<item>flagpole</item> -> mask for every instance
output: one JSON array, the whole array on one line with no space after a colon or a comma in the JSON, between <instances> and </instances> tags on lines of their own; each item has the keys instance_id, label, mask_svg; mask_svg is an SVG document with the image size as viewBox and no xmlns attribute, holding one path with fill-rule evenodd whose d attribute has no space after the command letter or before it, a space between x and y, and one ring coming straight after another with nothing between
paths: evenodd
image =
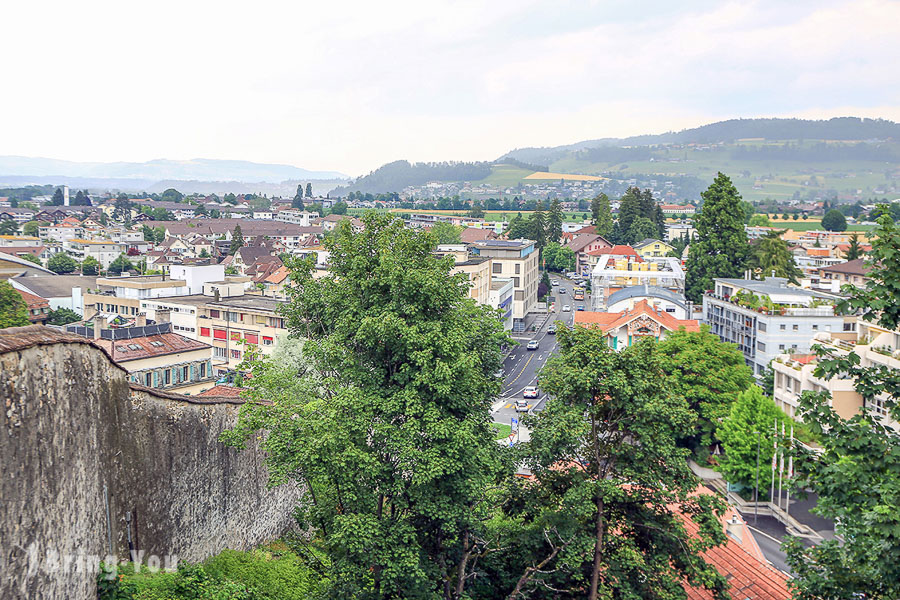
<instances>
[{"instance_id":1,"label":"flagpole","mask_svg":"<svg viewBox=\"0 0 900 600\"><path fill-rule=\"evenodd\" d=\"M777 417L774 422L773 447L773 452L771 470L771 480L770 503L774 505L775 476L777 460Z\"/></svg>"},{"instance_id":2,"label":"flagpole","mask_svg":"<svg viewBox=\"0 0 900 600\"><path fill-rule=\"evenodd\" d=\"M778 491L779 495L778 502L778 507L781 508L782 492L782 481L784 470L784 455L783 440L785 432L785 427L782 421L782 429L781 434L782 446L779 450L779 478Z\"/></svg>"},{"instance_id":3,"label":"flagpole","mask_svg":"<svg viewBox=\"0 0 900 600\"><path fill-rule=\"evenodd\" d=\"M793 458L792 454L794 437L794 429L792 423L790 434L790 444L791 452L788 458L788 471L787 473L789 481L792 476L793 466L792 462ZM790 488L788 485L786 496L786 502L785 511L788 516L789 514Z\"/></svg>"}]
</instances>

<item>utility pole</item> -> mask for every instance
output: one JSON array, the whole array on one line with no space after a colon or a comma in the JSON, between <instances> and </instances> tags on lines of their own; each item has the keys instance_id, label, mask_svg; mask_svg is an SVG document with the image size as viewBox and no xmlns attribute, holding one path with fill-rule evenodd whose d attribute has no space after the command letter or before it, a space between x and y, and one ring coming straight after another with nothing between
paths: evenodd
<instances>
[{"instance_id":1,"label":"utility pole","mask_svg":"<svg viewBox=\"0 0 900 600\"><path fill-rule=\"evenodd\" d=\"M759 481L760 457L760 452L761 432L757 430L757 444L756 467L756 477L754 501L755 506L754 525L757 525L758 521L758 503Z\"/></svg>"}]
</instances>

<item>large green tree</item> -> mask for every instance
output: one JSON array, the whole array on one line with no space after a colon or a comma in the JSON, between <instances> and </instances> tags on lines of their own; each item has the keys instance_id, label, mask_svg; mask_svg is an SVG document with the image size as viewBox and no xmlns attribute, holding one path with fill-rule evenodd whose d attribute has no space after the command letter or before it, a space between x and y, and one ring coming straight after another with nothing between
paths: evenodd
<instances>
[{"instance_id":1,"label":"large green tree","mask_svg":"<svg viewBox=\"0 0 900 600\"><path fill-rule=\"evenodd\" d=\"M552 199L547 215L546 230L546 238L548 242L554 242L558 243L562 237L563 231L563 214L561 205L558 199Z\"/></svg>"},{"instance_id":2,"label":"large green tree","mask_svg":"<svg viewBox=\"0 0 900 600\"><path fill-rule=\"evenodd\" d=\"M38 221L28 221L23 225L22 230L23 235L36 237L39 233L39 229L40 225Z\"/></svg>"},{"instance_id":3,"label":"large green tree","mask_svg":"<svg viewBox=\"0 0 900 600\"><path fill-rule=\"evenodd\" d=\"M757 470L757 447L759 447L759 489L768 489L772 479L771 463L774 452L773 442L780 431L781 425L787 421L785 414L776 406L772 398L765 396L759 386L752 385L737 395L729 413L718 428L717 434L722 443L724 454L719 461L719 469L727 481L750 488L755 487Z\"/></svg>"},{"instance_id":4,"label":"large green tree","mask_svg":"<svg viewBox=\"0 0 900 600\"><path fill-rule=\"evenodd\" d=\"M81 271L83 275L87 275L91 276L98 275L99 271L100 265L99 261L95 258L89 256L84 259L81 266Z\"/></svg>"},{"instance_id":5,"label":"large green tree","mask_svg":"<svg viewBox=\"0 0 900 600\"><path fill-rule=\"evenodd\" d=\"M245 242L242 233L240 225L239 224L234 227L232 234L232 238L231 243L229 249L229 255L234 255L239 249L245 245Z\"/></svg>"},{"instance_id":6,"label":"large green tree","mask_svg":"<svg viewBox=\"0 0 900 600\"><path fill-rule=\"evenodd\" d=\"M529 234L527 238L535 241L539 250L543 249L547 241L547 218L544 209L543 201L538 200L535 209L531 214L529 220Z\"/></svg>"},{"instance_id":7,"label":"large green tree","mask_svg":"<svg viewBox=\"0 0 900 600\"><path fill-rule=\"evenodd\" d=\"M61 307L58 309L49 311L48 323L54 325L64 325L82 320L81 316L73 310L65 307Z\"/></svg>"},{"instance_id":8,"label":"large green tree","mask_svg":"<svg viewBox=\"0 0 900 600\"><path fill-rule=\"evenodd\" d=\"M713 279L717 277L730 278L741 278L750 251L744 224L744 214L740 205L740 194L726 175L719 172L713 183L701 194L704 202L699 215L696 219L696 236L691 245L686 265L686 297L696 303L700 303L705 290L713 288Z\"/></svg>"},{"instance_id":9,"label":"large green tree","mask_svg":"<svg viewBox=\"0 0 900 600\"><path fill-rule=\"evenodd\" d=\"M16 327L29 325L27 305L21 295L11 284L6 281L0 281L0 328Z\"/></svg>"},{"instance_id":10,"label":"large green tree","mask_svg":"<svg viewBox=\"0 0 900 600\"><path fill-rule=\"evenodd\" d=\"M62 206L65 200L63 192L61 188L57 188L51 200L50 205L55 206Z\"/></svg>"},{"instance_id":11,"label":"large green tree","mask_svg":"<svg viewBox=\"0 0 900 600\"><path fill-rule=\"evenodd\" d=\"M519 567L511 598L530 597L535 590L559 590L562 594L536 597L621 598L685 598L684 582L710 589L716 598L726 598L727 581L700 555L703 551L725 540L720 523L713 515L724 507L715 496L695 493L700 482L686 464L687 450L676 447L676 436L692 427L695 416L682 398L672 393L653 341L645 341L617 352L608 347L606 335L598 329L578 327L558 331L560 354L551 357L541 373L541 388L551 395L542 412L526 419L531 439L523 446L524 461L534 475L536 481L519 484L507 508L508 516L526 529L512 545ZM689 535L683 519L691 519L698 528L697 535Z\"/></svg>"},{"instance_id":12,"label":"large green tree","mask_svg":"<svg viewBox=\"0 0 900 600\"><path fill-rule=\"evenodd\" d=\"M500 389L495 373L501 363L500 345L508 340L492 310L469 299L466 275L449 275L454 260L433 255L434 235L406 228L401 220L372 212L363 217L365 230L356 235L348 222L341 222L325 244L330 253L329 276L313 280L309 262L291 261L290 303L284 312L293 335L305 339L302 367L275 372L263 362L253 366L250 397L271 400L269 404L245 404L235 430L227 439L236 444L267 430L263 443L273 483L297 482L307 490L297 507L301 523L320 539L331 565L333 598L463 598L483 545L485 520L492 507L486 496L488 489L512 475L504 466L489 416L491 402Z\"/></svg>"},{"instance_id":13,"label":"large green tree","mask_svg":"<svg viewBox=\"0 0 900 600\"><path fill-rule=\"evenodd\" d=\"M796 487L816 493L819 500L814 511L835 522L835 532L843 539L826 541L808 548L794 539L785 544L797 591L794 597L806 600L823 599L851 600L864 597L879 600L900 598L900 487L900 438L872 408L877 398L892 419L900 421L900 380L897 371L884 366L863 366L857 353L832 355L827 348L821 348L815 375L827 379L835 377L852 380L866 407L850 419L843 419L835 412L827 393L803 392L799 401L803 420L821 437L822 453L817 456L801 453L795 465L798 473ZM883 213L871 235L872 247L868 262L872 269L864 290L847 284L842 291L849 297L838 306L841 311L859 311L864 319L890 331L900 328L900 230L888 215Z\"/></svg>"},{"instance_id":14,"label":"large green tree","mask_svg":"<svg viewBox=\"0 0 900 600\"><path fill-rule=\"evenodd\" d=\"M575 266L575 256L571 248L566 247L554 242L549 242L544 250L543 257L545 268L550 271L559 272L565 272L572 271Z\"/></svg>"},{"instance_id":15,"label":"large green tree","mask_svg":"<svg viewBox=\"0 0 900 600\"><path fill-rule=\"evenodd\" d=\"M16 235L19 231L19 227L18 223L14 220L10 219L0 220L0 235Z\"/></svg>"},{"instance_id":16,"label":"large green tree","mask_svg":"<svg viewBox=\"0 0 900 600\"><path fill-rule=\"evenodd\" d=\"M844 232L847 228L847 223L846 218L838 209L832 209L825 214L822 220L822 227L828 231L837 232Z\"/></svg>"},{"instance_id":17,"label":"large green tree","mask_svg":"<svg viewBox=\"0 0 900 600\"><path fill-rule=\"evenodd\" d=\"M132 270L135 268L125 254L122 254L111 262L107 270L108 273L115 274L120 274L124 271Z\"/></svg>"},{"instance_id":18,"label":"large green tree","mask_svg":"<svg viewBox=\"0 0 900 600\"><path fill-rule=\"evenodd\" d=\"M613 228L613 220L608 196L602 193L592 199L591 204L592 223L595 227L597 234L608 238L612 234Z\"/></svg>"},{"instance_id":19,"label":"large green tree","mask_svg":"<svg viewBox=\"0 0 900 600\"><path fill-rule=\"evenodd\" d=\"M296 193L292 200L292 208L304 210L304 192L302 184L298 184Z\"/></svg>"},{"instance_id":20,"label":"large green tree","mask_svg":"<svg viewBox=\"0 0 900 600\"><path fill-rule=\"evenodd\" d=\"M863 253L859 240L859 232L855 232L850 235L849 247L844 257L848 261L857 259L861 257Z\"/></svg>"},{"instance_id":21,"label":"large green tree","mask_svg":"<svg viewBox=\"0 0 900 600\"><path fill-rule=\"evenodd\" d=\"M745 363L743 355L734 344L722 342L718 337L710 332L708 326L703 326L700 331L689 332L683 329L672 333L657 345L663 369L671 375L672 390L687 400L689 406L698 416L693 428L679 433L679 444L689 448L701 462L707 457L711 445L716 442L716 430L721 422L730 412L733 403L738 394L753 385L753 372Z\"/></svg>"},{"instance_id":22,"label":"large green tree","mask_svg":"<svg viewBox=\"0 0 900 600\"><path fill-rule=\"evenodd\" d=\"M757 240L752 244L751 251L747 264L761 278L773 276L787 278L791 283L798 284L803 274L795 262L787 243L781 236L781 231L772 231Z\"/></svg>"},{"instance_id":23,"label":"large green tree","mask_svg":"<svg viewBox=\"0 0 900 600\"><path fill-rule=\"evenodd\" d=\"M65 274L75 272L78 268L78 264L76 260L64 252L56 252L48 261L47 268L57 274Z\"/></svg>"},{"instance_id":24,"label":"large green tree","mask_svg":"<svg viewBox=\"0 0 900 600\"><path fill-rule=\"evenodd\" d=\"M438 222L430 228L433 237L437 244L457 244L461 243L461 233L463 228L448 222Z\"/></svg>"}]
</instances>

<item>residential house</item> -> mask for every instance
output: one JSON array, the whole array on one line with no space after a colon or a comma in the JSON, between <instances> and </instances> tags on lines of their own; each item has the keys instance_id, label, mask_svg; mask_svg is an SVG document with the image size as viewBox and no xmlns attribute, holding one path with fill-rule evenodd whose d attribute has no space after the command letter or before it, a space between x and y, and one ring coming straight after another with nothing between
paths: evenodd
<instances>
[{"instance_id":1,"label":"residential house","mask_svg":"<svg viewBox=\"0 0 900 600\"><path fill-rule=\"evenodd\" d=\"M574 252L576 261L575 272L579 274L589 274L591 262L588 255L613 246L610 242L600 235L589 233L584 233L578 234L576 231L576 235L564 246Z\"/></svg>"},{"instance_id":2,"label":"residential house","mask_svg":"<svg viewBox=\"0 0 900 600\"><path fill-rule=\"evenodd\" d=\"M12 220L21 225L30 221L34 220L36 212L35 210L26 208L13 208L8 208L0 209L0 221L7 220Z\"/></svg>"},{"instance_id":3,"label":"residential house","mask_svg":"<svg viewBox=\"0 0 900 600\"><path fill-rule=\"evenodd\" d=\"M105 319L99 318L94 320L92 327L68 326L67 330L93 339L95 344L103 348L113 361L128 372L130 381L151 388L165 390L185 395L198 394L213 387L216 382L211 360L212 356L212 345L174 333L170 322L116 329L105 328Z\"/></svg>"},{"instance_id":4,"label":"residential house","mask_svg":"<svg viewBox=\"0 0 900 600\"><path fill-rule=\"evenodd\" d=\"M840 292L840 287L845 284L849 284L859 288L864 288L870 279L868 275L871 270L871 266L867 264L864 259L855 259L850 261L839 263L824 267L818 268L819 288L827 288L836 293Z\"/></svg>"},{"instance_id":5,"label":"residential house","mask_svg":"<svg viewBox=\"0 0 900 600\"><path fill-rule=\"evenodd\" d=\"M49 318L49 314L51 310L49 302L45 299L25 291L16 289L16 291L21 295L27 307L29 321L33 324L45 324Z\"/></svg>"},{"instance_id":6,"label":"residential house","mask_svg":"<svg viewBox=\"0 0 900 600\"><path fill-rule=\"evenodd\" d=\"M674 247L662 241L654 239L646 239L637 243L632 246L638 255L645 258L667 257L674 249Z\"/></svg>"},{"instance_id":7,"label":"residential house","mask_svg":"<svg viewBox=\"0 0 900 600\"><path fill-rule=\"evenodd\" d=\"M9 235L0 235L0 251L6 251L1 248L10 247L19 247L32 246L36 247L44 245L40 238L31 236Z\"/></svg>"},{"instance_id":8,"label":"residential house","mask_svg":"<svg viewBox=\"0 0 900 600\"><path fill-rule=\"evenodd\" d=\"M665 339L669 333L683 328L689 331L699 331L699 324L697 320L689 319L678 319L671 314L654 308L645 300L639 300L631 308L618 312L577 311L574 316L574 325L601 329L606 335L609 348L618 349L630 346L642 338L651 337L657 340Z\"/></svg>"},{"instance_id":9,"label":"residential house","mask_svg":"<svg viewBox=\"0 0 900 600\"><path fill-rule=\"evenodd\" d=\"M68 242L77 239L82 239L86 233L81 225L59 224L58 225L40 226L38 231L40 240L60 242Z\"/></svg>"},{"instance_id":10,"label":"residential house","mask_svg":"<svg viewBox=\"0 0 900 600\"><path fill-rule=\"evenodd\" d=\"M108 241L94 241L76 238L63 243L63 249L79 262L83 262L86 258L90 257L96 259L99 263L102 269L107 269L114 260L126 252L127 248L125 244Z\"/></svg>"}]
</instances>

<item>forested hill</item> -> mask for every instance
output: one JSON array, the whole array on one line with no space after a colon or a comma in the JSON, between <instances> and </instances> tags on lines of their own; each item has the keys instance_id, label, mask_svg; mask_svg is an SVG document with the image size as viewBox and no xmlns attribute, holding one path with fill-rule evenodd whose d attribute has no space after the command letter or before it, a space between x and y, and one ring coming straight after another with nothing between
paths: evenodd
<instances>
[{"instance_id":1,"label":"forested hill","mask_svg":"<svg viewBox=\"0 0 900 600\"><path fill-rule=\"evenodd\" d=\"M499 160L514 159L540 165L549 165L574 151L605 147L627 147L675 144L732 142L736 140L760 138L768 140L832 140L853 141L878 139L900 141L900 124L882 119L864 119L853 117L841 117L827 120L783 119L736 119L718 122L691 129L654 135L644 135L625 138L604 138L584 141L564 146L516 149L502 156Z\"/></svg>"},{"instance_id":2,"label":"forested hill","mask_svg":"<svg viewBox=\"0 0 900 600\"><path fill-rule=\"evenodd\" d=\"M474 181L483 179L492 173L491 162L456 162L410 163L402 159L386 164L364 176L358 178L348 186L337 188L332 194L342 195L349 192L376 193L399 191L408 186L422 185L432 181Z\"/></svg>"}]
</instances>

